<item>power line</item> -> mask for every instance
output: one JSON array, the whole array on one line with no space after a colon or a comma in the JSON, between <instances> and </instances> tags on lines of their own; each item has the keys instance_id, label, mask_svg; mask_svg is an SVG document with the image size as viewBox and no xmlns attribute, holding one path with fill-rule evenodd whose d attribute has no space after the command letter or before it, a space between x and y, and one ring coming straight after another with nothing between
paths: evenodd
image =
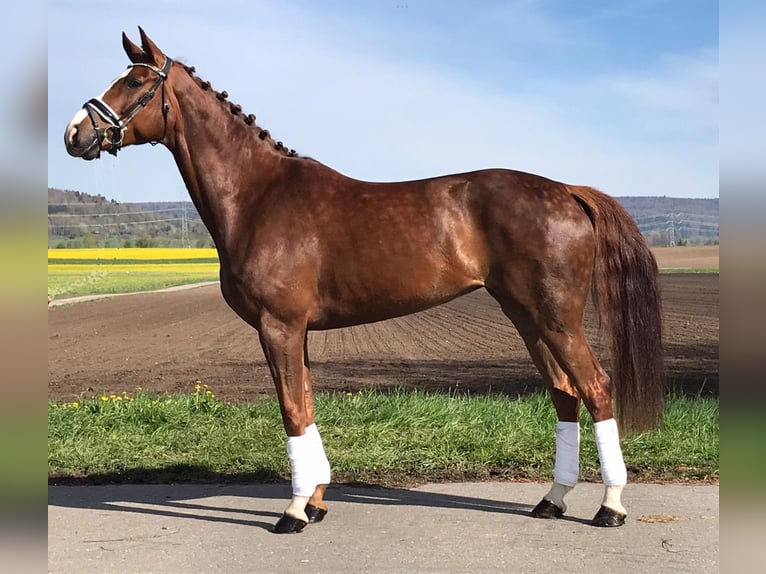
<instances>
[{"instance_id":1,"label":"power line","mask_svg":"<svg viewBox=\"0 0 766 574\"><path fill-rule=\"evenodd\" d=\"M180 217L178 218L172 218L141 221L130 222L98 223L59 224L55 223L56 224L49 223L49 227L64 228L93 227L109 227L126 225L148 225L156 223L179 221L183 221L185 218Z\"/></svg>"},{"instance_id":2,"label":"power line","mask_svg":"<svg viewBox=\"0 0 766 574\"><path fill-rule=\"evenodd\" d=\"M48 217L107 217L116 216L139 215L148 215L156 213L167 213L178 212L181 208L177 208L173 209L166 209L146 211L117 212L95 213L84 213L80 214L72 213L48 213Z\"/></svg>"}]
</instances>

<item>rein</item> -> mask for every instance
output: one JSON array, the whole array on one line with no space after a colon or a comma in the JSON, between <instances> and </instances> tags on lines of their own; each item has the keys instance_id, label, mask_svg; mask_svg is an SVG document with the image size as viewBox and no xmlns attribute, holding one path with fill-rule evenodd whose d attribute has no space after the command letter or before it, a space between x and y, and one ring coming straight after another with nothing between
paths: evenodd
<instances>
[{"instance_id":1,"label":"rein","mask_svg":"<svg viewBox=\"0 0 766 574\"><path fill-rule=\"evenodd\" d=\"M92 98L83 105L91 121L99 146L105 140L109 145L107 152L116 156L122 145L123 137L128 125L135 117L151 100L154 96L158 87L162 86L162 113L164 121L164 130L167 131L167 116L170 106L166 103L165 84L172 62L168 56L162 69L147 63L133 63L127 69L138 66L147 67L159 75L153 84L123 116L118 115L109 105L99 98ZM94 112L109 124L106 128L100 129L96 120ZM157 141L151 144L156 146Z\"/></svg>"}]
</instances>

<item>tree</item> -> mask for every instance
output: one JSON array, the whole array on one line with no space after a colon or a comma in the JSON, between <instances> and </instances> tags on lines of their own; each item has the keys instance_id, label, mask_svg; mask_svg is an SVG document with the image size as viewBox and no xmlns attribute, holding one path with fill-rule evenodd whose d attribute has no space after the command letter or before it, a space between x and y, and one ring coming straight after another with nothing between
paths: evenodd
<instances>
[{"instance_id":1,"label":"tree","mask_svg":"<svg viewBox=\"0 0 766 574\"><path fill-rule=\"evenodd\" d=\"M98 238L94 234L90 232L86 232L82 237L82 244L83 248L93 248L98 246Z\"/></svg>"}]
</instances>

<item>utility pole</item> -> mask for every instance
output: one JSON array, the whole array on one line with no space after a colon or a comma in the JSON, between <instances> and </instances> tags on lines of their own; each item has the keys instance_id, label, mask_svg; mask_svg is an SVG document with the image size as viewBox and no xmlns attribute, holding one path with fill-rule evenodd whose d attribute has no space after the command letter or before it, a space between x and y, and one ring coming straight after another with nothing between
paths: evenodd
<instances>
[{"instance_id":1,"label":"utility pole","mask_svg":"<svg viewBox=\"0 0 766 574\"><path fill-rule=\"evenodd\" d=\"M185 201L182 204L183 213L182 222L182 247L189 247L188 234L188 225L186 205Z\"/></svg>"},{"instance_id":2,"label":"utility pole","mask_svg":"<svg viewBox=\"0 0 766 574\"><path fill-rule=\"evenodd\" d=\"M673 212L671 212L670 215L670 227L669 246L674 248L675 244L675 216Z\"/></svg>"}]
</instances>

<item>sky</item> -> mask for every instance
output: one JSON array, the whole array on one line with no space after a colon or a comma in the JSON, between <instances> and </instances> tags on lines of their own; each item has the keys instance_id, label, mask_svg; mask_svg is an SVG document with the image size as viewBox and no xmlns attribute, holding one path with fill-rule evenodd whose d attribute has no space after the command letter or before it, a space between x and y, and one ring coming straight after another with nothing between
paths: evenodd
<instances>
[{"instance_id":1,"label":"sky","mask_svg":"<svg viewBox=\"0 0 766 574\"><path fill-rule=\"evenodd\" d=\"M120 42L123 30L137 44L139 25L167 55L195 67L198 75L238 103L279 141L351 177L373 181L399 181L499 166L534 173L563 182L595 186L615 196L719 197L718 64L718 2L707 0L610 0L362 1L300 0L262 1L134 0L129 3L81 0L48 3L48 186L102 195L121 202L185 200L189 197L170 153L162 146L133 146L91 162L68 157L63 144L64 127L85 101L101 93L129 64Z\"/></svg>"}]
</instances>

